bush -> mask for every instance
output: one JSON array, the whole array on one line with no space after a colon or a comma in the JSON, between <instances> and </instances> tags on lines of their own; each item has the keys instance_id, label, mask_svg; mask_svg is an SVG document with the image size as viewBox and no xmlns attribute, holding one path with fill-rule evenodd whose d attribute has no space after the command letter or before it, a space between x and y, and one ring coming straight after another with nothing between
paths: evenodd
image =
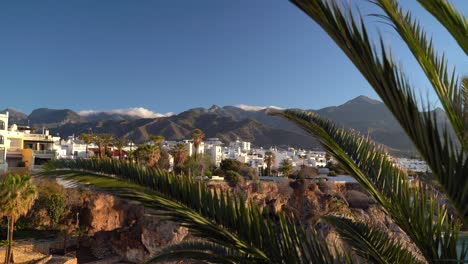
<instances>
[{"instance_id":1,"label":"bush","mask_svg":"<svg viewBox=\"0 0 468 264\"><path fill-rule=\"evenodd\" d=\"M47 214L50 218L51 223L52 227L56 227L56 226L59 222L63 213L64 213L66 205L65 199L64 199L63 195L57 194L52 194L49 198L46 206Z\"/></svg>"},{"instance_id":2,"label":"bush","mask_svg":"<svg viewBox=\"0 0 468 264\"><path fill-rule=\"evenodd\" d=\"M223 172L223 173L227 173L229 171L240 172L240 168L242 167L242 163L239 161L235 159L225 159L223 160L222 160L219 167Z\"/></svg>"},{"instance_id":3,"label":"bush","mask_svg":"<svg viewBox=\"0 0 468 264\"><path fill-rule=\"evenodd\" d=\"M333 162L328 162L327 164L327 168L331 169L330 170L330 171L334 171L339 174L344 174L346 173L344 169L338 164Z\"/></svg>"},{"instance_id":4,"label":"bush","mask_svg":"<svg viewBox=\"0 0 468 264\"><path fill-rule=\"evenodd\" d=\"M330 173L327 174L327 176L333 176L331 177L336 176L337 176L336 172L332 170L328 172Z\"/></svg>"},{"instance_id":5,"label":"bush","mask_svg":"<svg viewBox=\"0 0 468 264\"><path fill-rule=\"evenodd\" d=\"M234 187L238 185L239 184L244 181L244 178L238 173L234 171L230 170L231 171L227 171L224 177L225 181L227 182L229 186Z\"/></svg>"}]
</instances>

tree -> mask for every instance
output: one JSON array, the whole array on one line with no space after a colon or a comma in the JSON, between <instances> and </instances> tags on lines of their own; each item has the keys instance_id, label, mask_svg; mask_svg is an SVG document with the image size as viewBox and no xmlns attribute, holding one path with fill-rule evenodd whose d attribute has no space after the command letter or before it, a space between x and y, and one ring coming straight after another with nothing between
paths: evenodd
<instances>
[{"instance_id":1,"label":"tree","mask_svg":"<svg viewBox=\"0 0 468 264\"><path fill-rule=\"evenodd\" d=\"M195 151L194 155L196 159L197 156L199 151L199 147L205 136L204 132L203 131L199 129L194 129L191 134L193 140L194 148L195 146Z\"/></svg>"},{"instance_id":2,"label":"tree","mask_svg":"<svg viewBox=\"0 0 468 264\"><path fill-rule=\"evenodd\" d=\"M178 174L180 174L182 171L182 165L184 164L188 157L188 152L184 144L178 143L171 151L171 155L173 156L174 160L174 172Z\"/></svg>"},{"instance_id":3,"label":"tree","mask_svg":"<svg viewBox=\"0 0 468 264\"><path fill-rule=\"evenodd\" d=\"M224 176L227 171L231 171L240 172L241 166L242 168L242 163L239 161L235 159L225 159L220 162L220 166L219 167L222 172L222 176L223 174Z\"/></svg>"},{"instance_id":4,"label":"tree","mask_svg":"<svg viewBox=\"0 0 468 264\"><path fill-rule=\"evenodd\" d=\"M278 170L286 177L288 177L293 171L293 167L289 161L288 159L283 159L280 164L280 166Z\"/></svg>"},{"instance_id":5,"label":"tree","mask_svg":"<svg viewBox=\"0 0 468 264\"><path fill-rule=\"evenodd\" d=\"M94 143L98 146L98 158L101 158L106 154L108 146L113 143L113 136L109 134L95 134L93 138L94 139Z\"/></svg>"},{"instance_id":6,"label":"tree","mask_svg":"<svg viewBox=\"0 0 468 264\"><path fill-rule=\"evenodd\" d=\"M275 162L276 158L274 154L270 151L266 151L265 154L264 158L264 162L266 162L267 166L267 174L270 175L271 175L272 170L272 166Z\"/></svg>"},{"instance_id":7,"label":"tree","mask_svg":"<svg viewBox=\"0 0 468 264\"><path fill-rule=\"evenodd\" d=\"M160 157L158 161L158 168L163 169L167 171L171 169L170 158L168 151L163 148L160 148Z\"/></svg>"},{"instance_id":8,"label":"tree","mask_svg":"<svg viewBox=\"0 0 468 264\"><path fill-rule=\"evenodd\" d=\"M51 195L50 195L47 203L46 206L47 215L49 216L53 228L56 228L57 224L59 223L60 219L66 208L66 203L64 197L60 194L55 193Z\"/></svg>"},{"instance_id":9,"label":"tree","mask_svg":"<svg viewBox=\"0 0 468 264\"><path fill-rule=\"evenodd\" d=\"M15 223L19 217L26 214L32 206L37 196L36 187L32 184L31 177L27 175L9 174L0 183L0 215L7 217L8 221L8 245L5 257L5 263L9 264L11 262L13 239L13 234Z\"/></svg>"},{"instance_id":10,"label":"tree","mask_svg":"<svg viewBox=\"0 0 468 264\"><path fill-rule=\"evenodd\" d=\"M135 156L136 156L138 162L146 164L149 167L154 168L158 167L158 162L161 156L160 148L156 145L144 144L138 147L135 152Z\"/></svg>"},{"instance_id":11,"label":"tree","mask_svg":"<svg viewBox=\"0 0 468 264\"><path fill-rule=\"evenodd\" d=\"M92 134L83 133L78 137L82 140L83 140L86 145L86 157L88 157L89 156L88 145L94 142L95 142L95 136Z\"/></svg>"},{"instance_id":12,"label":"tree","mask_svg":"<svg viewBox=\"0 0 468 264\"><path fill-rule=\"evenodd\" d=\"M122 153L123 149L127 144L127 140L123 138L118 138L114 139L114 145L117 149L119 153L119 160L122 160Z\"/></svg>"},{"instance_id":13,"label":"tree","mask_svg":"<svg viewBox=\"0 0 468 264\"><path fill-rule=\"evenodd\" d=\"M225 181L227 182L230 187L235 187L244 181L243 177L238 173L230 170L231 171L227 171L224 177Z\"/></svg>"},{"instance_id":14,"label":"tree","mask_svg":"<svg viewBox=\"0 0 468 264\"><path fill-rule=\"evenodd\" d=\"M183 165L183 170L186 175L192 176L202 176L211 175L211 171L214 169L214 165L213 165L209 156L205 155L202 155L197 157L197 158L193 156L188 158Z\"/></svg>"},{"instance_id":15,"label":"tree","mask_svg":"<svg viewBox=\"0 0 468 264\"><path fill-rule=\"evenodd\" d=\"M161 146L161 144L165 139L165 137L161 135L150 135L149 137L150 139L153 143L155 145Z\"/></svg>"}]
</instances>

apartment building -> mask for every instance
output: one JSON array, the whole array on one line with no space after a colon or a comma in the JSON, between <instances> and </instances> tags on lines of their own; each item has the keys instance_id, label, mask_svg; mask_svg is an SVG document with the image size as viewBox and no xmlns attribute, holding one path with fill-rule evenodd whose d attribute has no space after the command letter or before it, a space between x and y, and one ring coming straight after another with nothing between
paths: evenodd
<instances>
[{"instance_id":1,"label":"apartment building","mask_svg":"<svg viewBox=\"0 0 468 264\"><path fill-rule=\"evenodd\" d=\"M0 114L0 173L4 172L8 169L8 165L6 161L6 146L7 142L8 126L8 112L7 112L3 114Z\"/></svg>"}]
</instances>

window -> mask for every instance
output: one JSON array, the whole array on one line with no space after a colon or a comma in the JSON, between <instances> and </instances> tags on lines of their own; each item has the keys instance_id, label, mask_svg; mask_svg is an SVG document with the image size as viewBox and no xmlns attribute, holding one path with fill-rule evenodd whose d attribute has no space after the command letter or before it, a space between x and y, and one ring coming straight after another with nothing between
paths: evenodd
<instances>
[{"instance_id":1,"label":"window","mask_svg":"<svg viewBox=\"0 0 468 264\"><path fill-rule=\"evenodd\" d=\"M0 136L0 145L3 145L4 143L4 138L1 134Z\"/></svg>"},{"instance_id":2,"label":"window","mask_svg":"<svg viewBox=\"0 0 468 264\"><path fill-rule=\"evenodd\" d=\"M0 121L0 130L5 130L5 125L4 121Z\"/></svg>"}]
</instances>

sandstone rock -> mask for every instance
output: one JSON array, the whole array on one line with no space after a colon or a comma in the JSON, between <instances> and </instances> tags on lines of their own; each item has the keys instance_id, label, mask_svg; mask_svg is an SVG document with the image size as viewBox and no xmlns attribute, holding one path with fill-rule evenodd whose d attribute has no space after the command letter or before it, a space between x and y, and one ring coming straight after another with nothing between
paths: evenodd
<instances>
[{"instance_id":1,"label":"sandstone rock","mask_svg":"<svg viewBox=\"0 0 468 264\"><path fill-rule=\"evenodd\" d=\"M105 259L116 255L119 255L123 260L138 263L143 261L160 250L164 247L170 244L182 241L188 233L187 228L181 227L175 223L161 219L157 217L146 215L144 206L128 202L107 194L93 194L86 202L86 206L80 215L80 224L87 229L91 239L83 240L83 245L88 246L95 257L99 259Z\"/></svg>"},{"instance_id":2,"label":"sandstone rock","mask_svg":"<svg viewBox=\"0 0 468 264\"><path fill-rule=\"evenodd\" d=\"M162 247L182 241L188 234L188 229L184 227L180 227L178 224L155 217L150 216L146 216L143 220L141 235L141 241L144 246L148 251L151 256L162 249Z\"/></svg>"}]
</instances>

